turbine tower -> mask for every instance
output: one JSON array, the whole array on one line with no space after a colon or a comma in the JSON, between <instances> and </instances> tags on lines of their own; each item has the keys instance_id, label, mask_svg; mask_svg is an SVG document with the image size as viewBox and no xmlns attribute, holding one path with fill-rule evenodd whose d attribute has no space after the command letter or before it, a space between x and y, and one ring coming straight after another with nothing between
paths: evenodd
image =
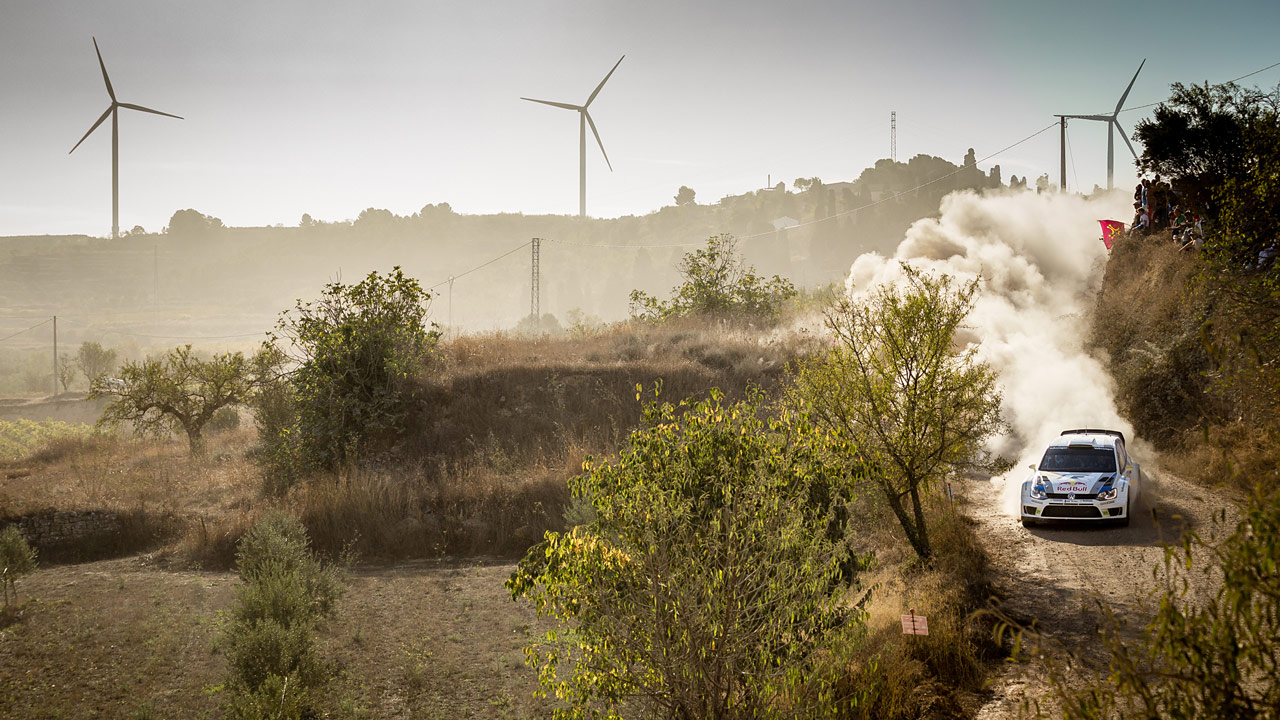
<instances>
[{"instance_id":1,"label":"turbine tower","mask_svg":"<svg viewBox=\"0 0 1280 720\"><path fill-rule=\"evenodd\" d=\"M1123 128L1118 121L1118 116L1137 77L1145 63L1144 59L1117 104L1112 114L1108 115L1057 115L1063 121L1062 150L1062 155L1064 159L1063 177L1065 178L1065 119L1078 119L1108 122L1107 173L1108 190L1114 188L1114 131L1118 129L1125 142L1135 159L1138 157Z\"/></svg>"},{"instance_id":2,"label":"turbine tower","mask_svg":"<svg viewBox=\"0 0 1280 720\"><path fill-rule=\"evenodd\" d=\"M523 97L520 99L566 109L578 111L580 116L580 217L586 217L586 128L588 123L609 168L612 172L611 166L596 127L589 113L588 108L621 62L626 56L624 54L594 90L583 105L577 105Z\"/></svg>"},{"instance_id":3,"label":"turbine tower","mask_svg":"<svg viewBox=\"0 0 1280 720\"><path fill-rule=\"evenodd\" d=\"M110 116L112 120L112 239L119 238L119 193L118 170L118 110L122 108L145 112L180 119L184 119L182 117L137 105L118 101L97 45L95 36L93 40L106 88L112 102L107 109L69 152L71 153Z\"/></svg>"}]
</instances>

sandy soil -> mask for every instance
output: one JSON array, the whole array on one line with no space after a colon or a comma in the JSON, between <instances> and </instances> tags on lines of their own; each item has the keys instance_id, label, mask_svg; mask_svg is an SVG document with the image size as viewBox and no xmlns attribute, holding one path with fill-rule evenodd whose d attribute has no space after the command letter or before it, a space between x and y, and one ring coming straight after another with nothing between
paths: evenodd
<instances>
[{"instance_id":1,"label":"sandy soil","mask_svg":"<svg viewBox=\"0 0 1280 720\"><path fill-rule=\"evenodd\" d=\"M1220 491L1207 489L1162 471L1153 461L1143 465L1145 487L1129 527L1122 528L1079 522L1025 528L1002 508L999 491L1004 481L974 482L964 490L973 512L980 521L980 533L991 556L994 583L1007 613L1022 621L1033 622L1045 636L1084 651L1088 661L1105 662L1097 652L1091 653L1102 619L1096 603L1100 601L1118 615L1140 624L1152 613L1151 594L1158 583L1152 571L1163 562L1165 544L1177 543L1186 530L1206 526L1215 512L1233 505ZM1042 699L1035 677L1027 665L1013 664L998 672L991 682L992 694L976 715L979 720L1000 720L1017 717L1023 702ZM1011 481L1020 483L1022 477L1015 472Z\"/></svg>"}]
</instances>

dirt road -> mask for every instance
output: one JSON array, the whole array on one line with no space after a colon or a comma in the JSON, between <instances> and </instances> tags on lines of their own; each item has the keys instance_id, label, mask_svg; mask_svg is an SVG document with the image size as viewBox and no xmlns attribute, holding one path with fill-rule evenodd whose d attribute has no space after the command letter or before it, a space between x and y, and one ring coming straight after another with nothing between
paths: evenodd
<instances>
[{"instance_id":1,"label":"dirt road","mask_svg":"<svg viewBox=\"0 0 1280 720\"><path fill-rule=\"evenodd\" d=\"M992 560L995 583L1007 612L1019 618L1034 619L1043 633L1075 648L1096 648L1095 637L1102 619L1094 599L1100 599L1116 613L1130 619L1144 620L1151 613L1150 594L1157 584L1152 570L1162 563L1165 543L1177 543L1188 528L1204 528L1217 510L1233 506L1219 491L1206 489L1160 470L1155 461L1144 462L1145 486L1129 528L1103 527L1082 522L1025 528L1002 507L1001 493L1005 480L977 481L964 491ZM1026 666L1010 665L992 680L993 695L977 714L978 720L1002 720L1016 717L1024 699L1037 700L1042 691L1033 678L1028 682ZM1023 473L1013 471L1010 482L1021 483Z\"/></svg>"}]
</instances>

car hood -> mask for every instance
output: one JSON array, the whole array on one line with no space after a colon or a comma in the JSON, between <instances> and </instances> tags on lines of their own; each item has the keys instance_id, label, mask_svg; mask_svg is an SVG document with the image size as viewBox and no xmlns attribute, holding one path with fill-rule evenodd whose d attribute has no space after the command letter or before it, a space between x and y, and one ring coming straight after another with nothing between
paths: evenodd
<instances>
[{"instance_id":1,"label":"car hood","mask_svg":"<svg viewBox=\"0 0 1280 720\"><path fill-rule=\"evenodd\" d=\"M1115 480L1116 472L1096 473L1067 473L1041 472L1037 475L1045 480L1047 485L1051 487L1051 492L1069 494L1097 494L1108 481Z\"/></svg>"}]
</instances>

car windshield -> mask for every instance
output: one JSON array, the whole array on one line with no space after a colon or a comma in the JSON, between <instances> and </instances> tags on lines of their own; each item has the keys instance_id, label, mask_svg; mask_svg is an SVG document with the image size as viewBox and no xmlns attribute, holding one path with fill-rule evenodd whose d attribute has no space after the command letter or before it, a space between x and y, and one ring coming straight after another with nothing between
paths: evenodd
<instances>
[{"instance_id":1,"label":"car windshield","mask_svg":"<svg viewBox=\"0 0 1280 720\"><path fill-rule=\"evenodd\" d=\"M1039 470L1054 472L1081 472L1092 473L1113 472L1117 469L1114 452L1111 448L1094 448L1050 447L1046 452L1039 466Z\"/></svg>"}]
</instances>

